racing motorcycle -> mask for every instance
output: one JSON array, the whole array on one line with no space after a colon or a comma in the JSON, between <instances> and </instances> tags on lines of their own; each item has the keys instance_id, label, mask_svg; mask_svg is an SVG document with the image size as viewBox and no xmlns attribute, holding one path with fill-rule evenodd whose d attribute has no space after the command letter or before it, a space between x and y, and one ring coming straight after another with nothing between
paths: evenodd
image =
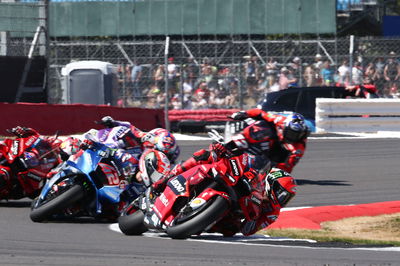
<instances>
[{"instance_id":1,"label":"racing motorcycle","mask_svg":"<svg viewBox=\"0 0 400 266\"><path fill-rule=\"evenodd\" d=\"M129 184L127 179L136 172L137 165L131 164L127 167L121 168L121 160L116 157L118 150L110 146L105 144L107 137L113 131L124 132L130 129L121 126L117 127L98 130L93 129L86 133L85 137L90 143L87 147L83 148L73 155L57 169L56 174L49 179L44 186L39 196L32 202L30 217L33 222L41 222L52 218L63 217L70 217L87 216L100 219L105 218L110 220L114 220L119 216L119 212L126 200L121 193L128 188L133 192L137 186L137 194L142 193L142 185L134 183ZM135 149L132 153L140 153L141 149ZM134 198L139 195L133 195Z\"/></svg>"},{"instance_id":2,"label":"racing motorcycle","mask_svg":"<svg viewBox=\"0 0 400 266\"><path fill-rule=\"evenodd\" d=\"M164 232L172 238L181 239L185 238L221 227L230 219L236 220L245 218L252 219L260 213L260 207L262 200L261 188L256 187L258 177L245 174L253 158L246 153L228 158L224 158L212 164L205 164L194 167L177 176L170 178L164 191L158 195L154 194L150 185L144 193L125 208L118 221L121 231L128 235L139 235L151 229ZM153 172L157 169L156 160L148 161L146 168Z\"/></svg>"},{"instance_id":3,"label":"racing motorcycle","mask_svg":"<svg viewBox=\"0 0 400 266\"><path fill-rule=\"evenodd\" d=\"M39 134L34 134L26 137L6 138L0 145L0 172L7 178L4 180L0 180L4 184L0 184L0 200L5 199L12 199L16 200L26 197L33 199L39 194L41 188L45 182L47 173L62 162L62 158L66 154L60 147L62 141L57 138L57 136L46 138L46 142ZM32 158L29 152L33 149L40 150L42 153L36 158ZM32 165L26 161L30 159L35 160L35 164ZM11 130L6 130L10 133L14 132Z\"/></svg>"}]
</instances>

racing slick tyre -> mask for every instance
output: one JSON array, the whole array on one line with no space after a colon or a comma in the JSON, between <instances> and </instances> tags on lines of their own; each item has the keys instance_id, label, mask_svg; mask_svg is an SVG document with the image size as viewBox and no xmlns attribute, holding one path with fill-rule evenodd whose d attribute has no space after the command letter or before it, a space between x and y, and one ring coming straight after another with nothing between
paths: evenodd
<instances>
[{"instance_id":1,"label":"racing slick tyre","mask_svg":"<svg viewBox=\"0 0 400 266\"><path fill-rule=\"evenodd\" d=\"M50 201L45 201L38 206L34 207L36 204L38 199L37 198L33 201L31 210L30 217L33 222L41 222L47 219L52 215L60 212L66 208L81 200L84 196L84 188L79 184L75 184L61 194L56 197L49 200Z\"/></svg>"},{"instance_id":2,"label":"racing slick tyre","mask_svg":"<svg viewBox=\"0 0 400 266\"><path fill-rule=\"evenodd\" d=\"M196 234L203 232L208 226L212 224L220 218L229 208L229 204L227 200L221 196L217 196L211 200L204 208L200 208L200 210L195 210L192 212L187 212L183 215L179 216L175 221L175 225L171 226L167 228L166 232L171 238L178 239L184 239Z\"/></svg>"},{"instance_id":3,"label":"racing slick tyre","mask_svg":"<svg viewBox=\"0 0 400 266\"><path fill-rule=\"evenodd\" d=\"M126 235L140 235L148 230L143 221L144 221L144 213L140 210L138 210L130 214L127 214L123 215L118 218L118 222L120 230Z\"/></svg>"}]
</instances>

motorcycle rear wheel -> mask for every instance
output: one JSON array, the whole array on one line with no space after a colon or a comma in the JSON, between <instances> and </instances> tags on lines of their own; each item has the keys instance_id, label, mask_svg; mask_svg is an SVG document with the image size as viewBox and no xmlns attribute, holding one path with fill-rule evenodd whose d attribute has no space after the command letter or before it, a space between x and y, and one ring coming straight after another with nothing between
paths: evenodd
<instances>
[{"instance_id":1,"label":"motorcycle rear wheel","mask_svg":"<svg viewBox=\"0 0 400 266\"><path fill-rule=\"evenodd\" d=\"M51 215L56 214L60 212L66 208L81 200L84 196L84 189L81 184L75 184L67 190L58 196L51 200L42 204L35 208L34 207L31 209L30 218L33 222L41 222L48 219ZM37 200L36 198L32 205L33 207Z\"/></svg>"},{"instance_id":2,"label":"motorcycle rear wheel","mask_svg":"<svg viewBox=\"0 0 400 266\"><path fill-rule=\"evenodd\" d=\"M120 230L126 235L140 235L147 231L149 231L148 230L143 221L144 221L144 213L140 210L138 210L130 214L127 214L123 215L118 218L118 222Z\"/></svg>"},{"instance_id":3,"label":"motorcycle rear wheel","mask_svg":"<svg viewBox=\"0 0 400 266\"><path fill-rule=\"evenodd\" d=\"M197 234L204 231L208 226L212 224L220 218L229 208L229 204L227 200L220 196L216 196L213 200L204 210L195 214L189 212L186 217L180 217L185 221L178 224L167 228L166 232L171 238L178 239L186 239L192 235ZM190 216L190 218L187 217Z\"/></svg>"}]
</instances>

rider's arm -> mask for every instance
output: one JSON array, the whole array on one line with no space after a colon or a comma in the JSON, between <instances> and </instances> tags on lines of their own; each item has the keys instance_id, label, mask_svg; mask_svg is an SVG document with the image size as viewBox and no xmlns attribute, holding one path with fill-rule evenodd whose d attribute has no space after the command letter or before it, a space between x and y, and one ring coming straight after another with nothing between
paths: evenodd
<instances>
[{"instance_id":1,"label":"rider's arm","mask_svg":"<svg viewBox=\"0 0 400 266\"><path fill-rule=\"evenodd\" d=\"M281 162L276 164L275 167L279 168L289 173L291 173L294 167L302 157L304 155L305 147L305 142L300 142L291 144L285 143L283 144L284 148L288 150L289 151L289 155L286 160L285 162Z\"/></svg>"},{"instance_id":2,"label":"rider's arm","mask_svg":"<svg viewBox=\"0 0 400 266\"><path fill-rule=\"evenodd\" d=\"M34 129L25 127L17 126L11 130L12 133L19 137L26 137L30 136L35 135L39 136L39 133L35 130Z\"/></svg>"},{"instance_id":3,"label":"rider's arm","mask_svg":"<svg viewBox=\"0 0 400 266\"><path fill-rule=\"evenodd\" d=\"M258 231L267 227L271 224L275 222L278 217L280 213L280 209L275 209L275 210L264 212L256 219L252 220L244 220L241 225L241 233L246 236L252 235L256 233Z\"/></svg>"},{"instance_id":4,"label":"rider's arm","mask_svg":"<svg viewBox=\"0 0 400 266\"><path fill-rule=\"evenodd\" d=\"M198 165L203 164L211 163L217 160L216 155L212 152L208 150L202 149L193 154L190 158L182 163L177 165L171 170L170 175L171 176L175 176L180 174Z\"/></svg>"}]
</instances>

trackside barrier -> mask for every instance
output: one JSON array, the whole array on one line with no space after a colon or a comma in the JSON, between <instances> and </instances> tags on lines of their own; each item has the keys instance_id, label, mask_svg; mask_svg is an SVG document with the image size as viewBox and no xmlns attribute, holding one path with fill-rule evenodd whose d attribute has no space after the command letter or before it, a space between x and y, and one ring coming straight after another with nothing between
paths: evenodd
<instances>
[{"instance_id":1,"label":"trackside barrier","mask_svg":"<svg viewBox=\"0 0 400 266\"><path fill-rule=\"evenodd\" d=\"M229 116L235 112L240 111L237 109L203 109L201 110L172 110L168 112L169 120L173 122L174 121L181 121L185 120L196 121L229 121L228 116Z\"/></svg>"},{"instance_id":2,"label":"trackside barrier","mask_svg":"<svg viewBox=\"0 0 400 266\"><path fill-rule=\"evenodd\" d=\"M0 125L0 135L9 135L5 130L17 126L31 127L39 131L39 133L46 135L52 135L59 130L59 134L66 135L85 132L92 128L101 128L102 126L94 124L94 121L98 121L104 116L110 115L117 120L128 121L142 130L150 130L157 127L164 127L164 112L162 109L124 108L103 105L71 104L69 105L37 103L20 103L16 104L0 103L1 122Z\"/></svg>"},{"instance_id":3,"label":"trackside barrier","mask_svg":"<svg viewBox=\"0 0 400 266\"><path fill-rule=\"evenodd\" d=\"M354 132L354 133L386 131L400 131L400 99L343 99L321 98L316 98L316 133L341 132Z\"/></svg>"}]
</instances>

